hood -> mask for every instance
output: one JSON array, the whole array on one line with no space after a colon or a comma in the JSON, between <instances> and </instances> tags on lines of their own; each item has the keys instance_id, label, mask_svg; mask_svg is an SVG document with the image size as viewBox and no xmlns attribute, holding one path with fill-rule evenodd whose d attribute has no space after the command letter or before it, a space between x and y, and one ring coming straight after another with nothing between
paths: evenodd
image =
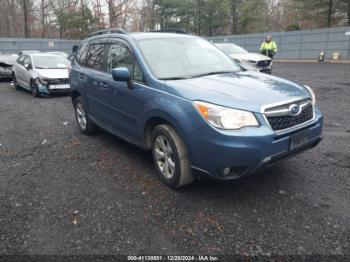
<instances>
[{"instance_id":1,"label":"hood","mask_svg":"<svg viewBox=\"0 0 350 262\"><path fill-rule=\"evenodd\" d=\"M239 53L237 54L230 54L230 57L234 59L249 61L257 61L266 60L270 60L272 59L264 55L256 53Z\"/></svg>"},{"instance_id":2,"label":"hood","mask_svg":"<svg viewBox=\"0 0 350 262\"><path fill-rule=\"evenodd\" d=\"M2 64L6 66L12 66L16 61L18 57L19 56L12 54L8 54L10 55L0 55L0 64Z\"/></svg>"},{"instance_id":3,"label":"hood","mask_svg":"<svg viewBox=\"0 0 350 262\"><path fill-rule=\"evenodd\" d=\"M166 81L167 88L169 93L191 100L198 100L220 105L255 112L261 112L261 107L267 105L293 99L304 98L309 98L309 93L305 88L295 83L284 79L269 75L251 71L242 72L221 74L182 80L174 80Z\"/></svg>"},{"instance_id":4,"label":"hood","mask_svg":"<svg viewBox=\"0 0 350 262\"><path fill-rule=\"evenodd\" d=\"M54 79L69 78L69 73L67 68L63 68L65 69L37 69L33 70L38 74L38 76L44 77L42 78Z\"/></svg>"}]
</instances>

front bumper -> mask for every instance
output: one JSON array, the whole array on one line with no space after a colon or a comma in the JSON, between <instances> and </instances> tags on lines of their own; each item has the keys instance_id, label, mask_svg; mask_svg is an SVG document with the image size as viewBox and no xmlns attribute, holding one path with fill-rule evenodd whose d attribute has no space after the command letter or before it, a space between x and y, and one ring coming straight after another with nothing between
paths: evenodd
<instances>
[{"instance_id":1,"label":"front bumper","mask_svg":"<svg viewBox=\"0 0 350 262\"><path fill-rule=\"evenodd\" d=\"M282 135L276 135L272 129L266 125L256 128L246 128L235 131L224 131L213 128L208 125L192 133L187 139L188 149L193 169L203 172L215 178L223 180L234 179L256 173L277 162L315 146L321 141L322 137L323 117L321 112L316 109L316 116L313 122L301 129ZM307 142L301 146L291 151L289 151L291 136L303 130L307 130ZM226 172L229 167L229 173Z\"/></svg>"},{"instance_id":2,"label":"front bumper","mask_svg":"<svg viewBox=\"0 0 350 262\"><path fill-rule=\"evenodd\" d=\"M272 68L270 67L259 67L259 71L263 73L271 74L272 72Z\"/></svg>"},{"instance_id":3,"label":"front bumper","mask_svg":"<svg viewBox=\"0 0 350 262\"><path fill-rule=\"evenodd\" d=\"M51 88L50 84L45 84L40 83L38 86L39 92L43 95L47 95L47 96L51 94L62 94L69 93L71 92L71 88L70 85L68 85L64 88Z\"/></svg>"}]
</instances>

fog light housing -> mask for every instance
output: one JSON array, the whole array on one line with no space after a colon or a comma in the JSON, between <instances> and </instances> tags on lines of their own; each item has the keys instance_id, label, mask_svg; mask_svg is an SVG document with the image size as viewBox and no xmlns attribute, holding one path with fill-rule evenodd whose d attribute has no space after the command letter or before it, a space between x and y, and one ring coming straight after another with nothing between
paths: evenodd
<instances>
[{"instance_id":1,"label":"fog light housing","mask_svg":"<svg viewBox=\"0 0 350 262\"><path fill-rule=\"evenodd\" d=\"M217 170L216 174L220 177L224 179L237 179L243 176L249 168L250 167L244 166L240 166L242 167L224 167Z\"/></svg>"},{"instance_id":2,"label":"fog light housing","mask_svg":"<svg viewBox=\"0 0 350 262\"><path fill-rule=\"evenodd\" d=\"M226 176L230 174L230 169L231 168L227 167L223 169L223 175Z\"/></svg>"}]
</instances>

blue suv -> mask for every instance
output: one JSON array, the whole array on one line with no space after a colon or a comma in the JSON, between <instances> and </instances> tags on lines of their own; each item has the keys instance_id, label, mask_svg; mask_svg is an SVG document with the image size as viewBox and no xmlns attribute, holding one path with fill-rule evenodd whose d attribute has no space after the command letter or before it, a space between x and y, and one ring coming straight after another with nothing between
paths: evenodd
<instances>
[{"instance_id":1,"label":"blue suv","mask_svg":"<svg viewBox=\"0 0 350 262\"><path fill-rule=\"evenodd\" d=\"M116 29L97 32L83 40L72 63L70 82L72 90L71 95L79 129L86 134L92 134L98 126L146 150L152 151L154 162L160 178L164 183L173 188L178 188L194 181L196 174L206 174L215 178L224 180L235 179L255 173L280 160L317 145L322 137L323 115L315 106L315 96L310 88L273 76L251 71L245 71L228 56L208 41L192 35L159 32L131 33Z\"/></svg>"}]
</instances>

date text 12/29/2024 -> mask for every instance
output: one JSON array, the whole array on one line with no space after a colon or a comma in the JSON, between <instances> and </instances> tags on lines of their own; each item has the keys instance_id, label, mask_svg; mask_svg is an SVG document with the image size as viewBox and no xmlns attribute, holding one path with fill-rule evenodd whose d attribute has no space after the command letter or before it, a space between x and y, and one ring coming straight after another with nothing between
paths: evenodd
<instances>
[{"instance_id":1,"label":"date text 12/29/2024","mask_svg":"<svg viewBox=\"0 0 350 262\"><path fill-rule=\"evenodd\" d=\"M183 256L179 255L171 256L163 256L159 255L161 256L129 256L127 257L128 261L219 261L219 258L216 256L199 255L197 256Z\"/></svg>"}]
</instances>

